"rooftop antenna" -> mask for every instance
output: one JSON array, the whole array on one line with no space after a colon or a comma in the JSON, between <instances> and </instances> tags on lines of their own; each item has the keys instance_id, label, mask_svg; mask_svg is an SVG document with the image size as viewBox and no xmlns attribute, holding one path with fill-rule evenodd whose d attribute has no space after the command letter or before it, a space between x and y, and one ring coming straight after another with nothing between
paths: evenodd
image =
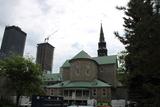
<instances>
[{"instance_id":1,"label":"rooftop antenna","mask_svg":"<svg viewBox=\"0 0 160 107\"><path fill-rule=\"evenodd\" d=\"M48 42L50 37L53 35L57 32L59 31L57 30L52 33L48 35L47 36L44 41L44 42Z\"/></svg>"}]
</instances>

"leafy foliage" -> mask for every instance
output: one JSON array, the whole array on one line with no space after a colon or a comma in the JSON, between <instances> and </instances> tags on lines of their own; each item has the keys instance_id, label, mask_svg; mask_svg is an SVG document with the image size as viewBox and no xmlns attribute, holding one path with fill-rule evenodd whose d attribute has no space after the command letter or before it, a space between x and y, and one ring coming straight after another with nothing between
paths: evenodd
<instances>
[{"instance_id":1,"label":"leafy foliage","mask_svg":"<svg viewBox=\"0 0 160 107\"><path fill-rule=\"evenodd\" d=\"M128 54L127 55L125 59L126 65L126 70L129 74L128 80L129 96L130 100L136 101L139 107L146 106L158 107L158 99L160 99L160 71L159 67L160 53L160 30L159 32L160 24L160 14L156 13L153 8L153 4L151 0L130 0L126 9L123 9L125 13L126 17L124 17L124 26L125 34L124 36L120 36L117 31L115 34L123 44L124 44Z\"/></svg>"},{"instance_id":2,"label":"leafy foliage","mask_svg":"<svg viewBox=\"0 0 160 107\"><path fill-rule=\"evenodd\" d=\"M117 77L120 82L124 85L128 84L127 83L127 78L128 74L125 67L126 63L125 65L125 58L127 54L127 52L125 51L121 51L118 56L118 60L119 64L117 65L119 65L117 71Z\"/></svg>"},{"instance_id":3,"label":"leafy foliage","mask_svg":"<svg viewBox=\"0 0 160 107\"><path fill-rule=\"evenodd\" d=\"M9 91L13 92L12 95L16 95L17 97L17 103L18 105L19 98L21 95L25 95L29 96L33 94L39 94L43 92L41 87L42 83L41 77L42 75L42 71L40 67L36 64L34 64L30 58L26 59L20 56L12 56L10 57L0 61L0 72L1 76L5 77L8 81L6 82Z\"/></svg>"}]
</instances>

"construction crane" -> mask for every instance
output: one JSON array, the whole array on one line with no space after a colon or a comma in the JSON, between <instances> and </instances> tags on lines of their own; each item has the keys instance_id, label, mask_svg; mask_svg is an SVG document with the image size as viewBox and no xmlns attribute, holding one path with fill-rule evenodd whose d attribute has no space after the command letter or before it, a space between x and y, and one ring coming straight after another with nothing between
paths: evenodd
<instances>
[{"instance_id":1,"label":"construction crane","mask_svg":"<svg viewBox=\"0 0 160 107\"><path fill-rule=\"evenodd\" d=\"M44 39L44 42L48 42L50 37L56 33L57 32L59 31L57 30L55 31L49 35Z\"/></svg>"}]
</instances>

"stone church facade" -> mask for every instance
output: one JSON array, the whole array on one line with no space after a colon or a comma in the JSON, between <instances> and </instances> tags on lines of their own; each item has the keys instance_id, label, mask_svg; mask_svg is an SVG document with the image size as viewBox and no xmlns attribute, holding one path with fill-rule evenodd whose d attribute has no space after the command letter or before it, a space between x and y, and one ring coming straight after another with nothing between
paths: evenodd
<instances>
[{"instance_id":1,"label":"stone church facade","mask_svg":"<svg viewBox=\"0 0 160 107\"><path fill-rule=\"evenodd\" d=\"M104 37L102 25L101 24L100 36L98 46L99 47L97 51L98 52L98 56L96 57L92 57L87 53L83 50L76 55L72 58L65 61L60 70L61 78L62 78L62 82L55 84L46 86L46 90L48 95L63 96L66 104L70 105L72 104L83 105L87 105L89 101L95 104L100 105L110 105L111 99L111 88L114 87L116 88L118 83L117 82L116 72L117 68L117 56L115 55L109 56L107 55L107 51L105 39Z\"/></svg>"}]
</instances>

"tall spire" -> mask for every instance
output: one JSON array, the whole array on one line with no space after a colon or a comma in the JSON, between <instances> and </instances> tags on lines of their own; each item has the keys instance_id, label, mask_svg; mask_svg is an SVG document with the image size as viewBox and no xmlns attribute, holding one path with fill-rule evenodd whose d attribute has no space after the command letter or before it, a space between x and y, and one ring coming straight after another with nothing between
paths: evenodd
<instances>
[{"instance_id":1,"label":"tall spire","mask_svg":"<svg viewBox=\"0 0 160 107\"><path fill-rule=\"evenodd\" d=\"M98 56L107 56L107 51L106 44L103 31L102 23L101 22L100 35L100 36L98 44L98 48L97 53L98 51Z\"/></svg>"},{"instance_id":2,"label":"tall spire","mask_svg":"<svg viewBox=\"0 0 160 107\"><path fill-rule=\"evenodd\" d=\"M100 35L99 42L104 42L105 40L103 31L102 22L101 24Z\"/></svg>"}]
</instances>

